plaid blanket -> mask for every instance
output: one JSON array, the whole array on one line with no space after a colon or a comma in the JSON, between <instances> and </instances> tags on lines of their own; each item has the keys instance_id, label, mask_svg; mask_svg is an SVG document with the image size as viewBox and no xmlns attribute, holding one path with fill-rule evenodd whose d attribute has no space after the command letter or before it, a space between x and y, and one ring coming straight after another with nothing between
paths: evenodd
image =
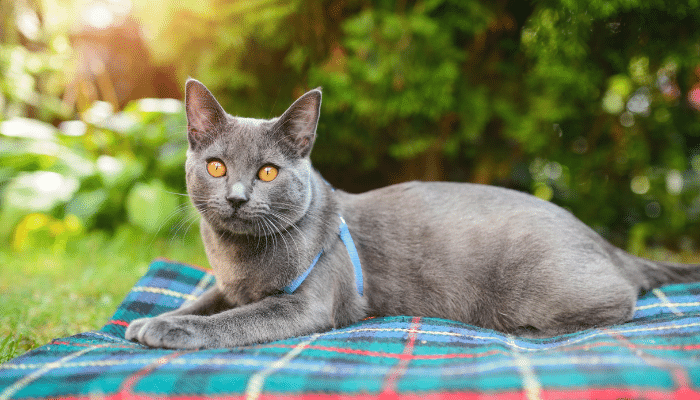
<instances>
[{"instance_id":1,"label":"plaid blanket","mask_svg":"<svg viewBox=\"0 0 700 400\"><path fill-rule=\"evenodd\" d=\"M545 340L527 340L447 320L412 317L397 317L369 319L342 329L249 347L196 351L176 351L148 348L124 339L125 327L135 318L160 314L195 298L214 282L213 276L202 269L158 259L127 296L110 321L100 330L59 339L0 365L0 400L11 398L139 398L195 399L200 398L294 399L316 399L327 396L359 400L373 397L415 399L449 398L480 399L616 399L620 398L675 399L700 398L700 284L674 285L655 290L639 299L634 320L622 325L586 331Z\"/></svg>"}]
</instances>

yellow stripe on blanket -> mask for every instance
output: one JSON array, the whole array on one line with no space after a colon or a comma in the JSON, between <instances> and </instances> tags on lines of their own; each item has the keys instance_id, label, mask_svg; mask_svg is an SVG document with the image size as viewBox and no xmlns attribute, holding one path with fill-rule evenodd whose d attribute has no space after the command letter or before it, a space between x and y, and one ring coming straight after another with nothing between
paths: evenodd
<instances>
[{"instance_id":1,"label":"yellow stripe on blanket","mask_svg":"<svg viewBox=\"0 0 700 400\"><path fill-rule=\"evenodd\" d=\"M174 291L168 289L160 288L139 286L135 286L131 291L141 292L145 292L170 296L174 297L181 298L188 300L194 300L198 297L190 294L185 294Z\"/></svg>"},{"instance_id":2,"label":"yellow stripe on blanket","mask_svg":"<svg viewBox=\"0 0 700 400\"><path fill-rule=\"evenodd\" d=\"M680 303L668 302L667 304L665 303L658 303L641 306L635 308L635 310L645 310L655 308L661 308L669 306L678 307L696 307L700 306L700 302L692 302Z\"/></svg>"}]
</instances>

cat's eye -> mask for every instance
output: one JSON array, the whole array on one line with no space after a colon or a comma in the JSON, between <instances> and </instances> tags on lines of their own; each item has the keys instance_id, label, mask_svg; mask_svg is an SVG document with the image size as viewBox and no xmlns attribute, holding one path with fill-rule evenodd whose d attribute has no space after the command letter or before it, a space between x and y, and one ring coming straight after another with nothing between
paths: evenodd
<instances>
[{"instance_id":1,"label":"cat's eye","mask_svg":"<svg viewBox=\"0 0 700 400\"><path fill-rule=\"evenodd\" d=\"M269 182L273 180L277 177L278 173L278 169L276 167L269 165L265 165L267 166L264 166L259 170L258 175L259 179L266 182Z\"/></svg>"},{"instance_id":2,"label":"cat's eye","mask_svg":"<svg viewBox=\"0 0 700 400\"><path fill-rule=\"evenodd\" d=\"M223 162L219 160L212 160L207 163L207 170L210 175L214 177L221 177L225 175L226 173L226 168Z\"/></svg>"}]
</instances>

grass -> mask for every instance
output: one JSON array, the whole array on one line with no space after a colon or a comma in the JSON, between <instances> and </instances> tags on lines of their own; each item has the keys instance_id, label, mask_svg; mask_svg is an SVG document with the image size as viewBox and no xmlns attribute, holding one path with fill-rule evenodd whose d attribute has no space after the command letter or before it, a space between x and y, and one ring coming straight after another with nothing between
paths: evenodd
<instances>
[{"instance_id":1,"label":"grass","mask_svg":"<svg viewBox=\"0 0 700 400\"><path fill-rule=\"evenodd\" d=\"M8 246L0 246L0 341L0 364L38 346L45 344L54 338L70 336L82 332L101 328L111 316L135 282L144 274L153 258L163 257L183 262L204 266L208 265L197 231L180 238L164 238L146 234L135 228L125 227L112 236L97 231L71 241L65 248L57 249L53 246L39 246L20 252L9 251Z\"/></svg>"}]
</instances>

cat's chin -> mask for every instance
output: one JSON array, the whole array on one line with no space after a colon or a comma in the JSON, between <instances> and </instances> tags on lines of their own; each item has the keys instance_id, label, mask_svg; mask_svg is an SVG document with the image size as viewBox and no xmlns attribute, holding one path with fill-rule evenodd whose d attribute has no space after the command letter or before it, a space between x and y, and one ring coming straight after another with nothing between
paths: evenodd
<instances>
[{"instance_id":1,"label":"cat's chin","mask_svg":"<svg viewBox=\"0 0 700 400\"><path fill-rule=\"evenodd\" d=\"M227 220L223 221L207 221L217 232L221 233L225 233L233 235L260 236L259 229L255 223L248 223L243 221L237 220Z\"/></svg>"},{"instance_id":2,"label":"cat's chin","mask_svg":"<svg viewBox=\"0 0 700 400\"><path fill-rule=\"evenodd\" d=\"M219 220L213 220L207 219L207 223L216 231L221 234L223 233L238 236L254 236L258 237L270 235L271 231L270 228L265 225L262 221L246 220L239 218L226 218Z\"/></svg>"}]
</instances>

